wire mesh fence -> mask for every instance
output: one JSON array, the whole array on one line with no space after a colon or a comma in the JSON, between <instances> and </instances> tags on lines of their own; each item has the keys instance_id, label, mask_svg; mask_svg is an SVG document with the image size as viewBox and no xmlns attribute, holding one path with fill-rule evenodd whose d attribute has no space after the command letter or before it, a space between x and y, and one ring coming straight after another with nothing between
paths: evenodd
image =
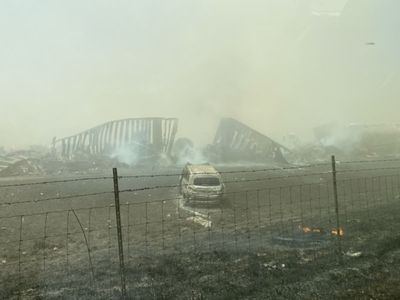
<instances>
[{"instance_id":1,"label":"wire mesh fence","mask_svg":"<svg viewBox=\"0 0 400 300\"><path fill-rule=\"evenodd\" d=\"M274 169L221 170L227 188L222 201L212 205L189 203L179 194L179 174L118 175L118 204L121 222L119 227L112 176L0 184L1 203L0 220L1 298L70 298L74 297L116 299L123 297L125 287L128 298L167 298L178 277L187 284L185 291L193 292L199 284L206 284L212 293L220 293L215 288L215 282L224 283L232 261L225 258L236 254L234 262L242 260L260 278L265 270L284 269L296 264L326 268L339 263L346 264L346 259L358 255L379 252L378 241L395 236L400 208L400 161L341 162L336 165L336 185L330 164ZM262 258L261 271L248 257ZM121 272L126 276L126 284L121 283ZM121 252L125 255L121 271ZM339 205L335 206L335 189ZM183 297L197 297L182 293ZM365 249L366 241L371 245Z\"/></svg>"}]
</instances>

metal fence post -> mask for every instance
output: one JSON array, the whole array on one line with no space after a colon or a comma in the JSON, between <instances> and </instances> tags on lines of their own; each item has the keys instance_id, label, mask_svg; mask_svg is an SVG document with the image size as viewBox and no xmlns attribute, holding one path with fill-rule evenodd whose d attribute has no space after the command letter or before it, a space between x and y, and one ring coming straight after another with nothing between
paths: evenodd
<instances>
[{"instance_id":1,"label":"metal fence post","mask_svg":"<svg viewBox=\"0 0 400 300\"><path fill-rule=\"evenodd\" d=\"M339 260L340 263L342 263L342 250L341 239L342 231L340 227L339 204L338 201L337 178L336 173L336 160L334 155L333 154L331 158L332 162L332 169L333 189L335 205L336 225L337 244L338 248L337 249L337 253Z\"/></svg>"},{"instance_id":2,"label":"metal fence post","mask_svg":"<svg viewBox=\"0 0 400 300\"><path fill-rule=\"evenodd\" d=\"M115 199L116 222L117 226L118 244L119 256L120 268L121 284L122 298L127 300L126 289L125 271L124 260L123 248L122 231L121 220L120 209L119 194L118 175L117 168L113 168L114 193Z\"/></svg>"}]
</instances>

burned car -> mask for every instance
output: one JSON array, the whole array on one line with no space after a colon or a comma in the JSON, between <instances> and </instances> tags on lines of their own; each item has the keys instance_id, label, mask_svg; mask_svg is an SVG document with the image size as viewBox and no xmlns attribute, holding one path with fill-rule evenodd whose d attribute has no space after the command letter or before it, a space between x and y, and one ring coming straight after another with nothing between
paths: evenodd
<instances>
[{"instance_id":1,"label":"burned car","mask_svg":"<svg viewBox=\"0 0 400 300\"><path fill-rule=\"evenodd\" d=\"M224 196L225 191L225 187L220 174L211 164L193 164L187 163L184 168L180 180L180 193L188 204L217 204L221 202Z\"/></svg>"}]
</instances>

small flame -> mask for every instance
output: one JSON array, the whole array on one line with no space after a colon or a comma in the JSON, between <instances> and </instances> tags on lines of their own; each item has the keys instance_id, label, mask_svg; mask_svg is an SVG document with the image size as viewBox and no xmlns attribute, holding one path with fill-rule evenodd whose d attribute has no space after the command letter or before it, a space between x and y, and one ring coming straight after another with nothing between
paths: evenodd
<instances>
[{"instance_id":1,"label":"small flame","mask_svg":"<svg viewBox=\"0 0 400 300\"><path fill-rule=\"evenodd\" d=\"M340 236L344 236L344 230L341 228L334 228L334 230L333 228L331 232L332 234L333 235Z\"/></svg>"},{"instance_id":2,"label":"small flame","mask_svg":"<svg viewBox=\"0 0 400 300\"><path fill-rule=\"evenodd\" d=\"M299 227L302 229L303 233L322 233L322 229L318 228L306 227Z\"/></svg>"}]
</instances>

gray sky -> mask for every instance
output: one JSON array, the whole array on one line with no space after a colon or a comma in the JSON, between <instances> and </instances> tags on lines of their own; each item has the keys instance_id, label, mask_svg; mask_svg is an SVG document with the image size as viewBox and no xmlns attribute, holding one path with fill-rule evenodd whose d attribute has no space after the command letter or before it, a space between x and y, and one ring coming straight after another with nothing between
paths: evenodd
<instances>
[{"instance_id":1,"label":"gray sky","mask_svg":"<svg viewBox=\"0 0 400 300\"><path fill-rule=\"evenodd\" d=\"M114 1L88 0L1 0L0 5L0 146L21 147L31 144L48 144L53 136L71 135L109 120L132 117L180 117L180 135L192 137L199 143L210 142L220 117L236 117L266 134L278 139L291 131L309 139L312 127L327 122L399 122L400 96L399 58L400 48L400 0L168 0ZM376 45L365 45L372 41Z\"/></svg>"}]
</instances>

